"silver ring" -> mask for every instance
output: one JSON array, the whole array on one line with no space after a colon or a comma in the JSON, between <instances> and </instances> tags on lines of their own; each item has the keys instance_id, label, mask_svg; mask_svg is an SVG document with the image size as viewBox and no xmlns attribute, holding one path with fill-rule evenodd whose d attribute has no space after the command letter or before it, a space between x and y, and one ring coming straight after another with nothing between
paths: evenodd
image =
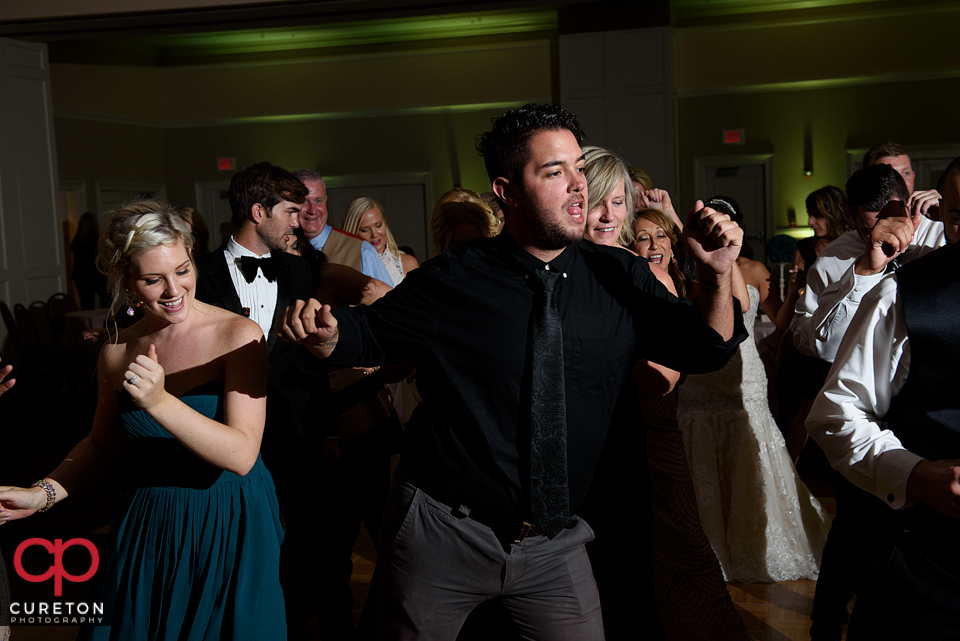
<instances>
[{"instance_id":1,"label":"silver ring","mask_svg":"<svg viewBox=\"0 0 960 641\"><path fill-rule=\"evenodd\" d=\"M131 385L135 385L139 377L138 375L134 374L128 381Z\"/></svg>"}]
</instances>

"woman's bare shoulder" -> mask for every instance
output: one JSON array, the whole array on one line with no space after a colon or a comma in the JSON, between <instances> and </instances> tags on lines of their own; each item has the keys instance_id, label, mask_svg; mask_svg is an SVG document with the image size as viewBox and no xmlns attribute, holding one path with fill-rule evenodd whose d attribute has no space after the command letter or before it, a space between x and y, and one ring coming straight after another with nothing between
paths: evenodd
<instances>
[{"instance_id":1,"label":"woman's bare shoulder","mask_svg":"<svg viewBox=\"0 0 960 641\"><path fill-rule=\"evenodd\" d=\"M202 329L209 331L217 337L217 341L227 349L254 341L260 341L263 337L263 332L258 324L248 318L224 309L195 300L195 310L201 319Z\"/></svg>"},{"instance_id":2,"label":"woman's bare shoulder","mask_svg":"<svg viewBox=\"0 0 960 641\"><path fill-rule=\"evenodd\" d=\"M136 343L143 336L143 322L142 320L129 327L121 330L107 339L101 347L98 363L98 368L101 374L110 377L119 370L125 369L130 359L127 355L131 345Z\"/></svg>"},{"instance_id":3,"label":"woman's bare shoulder","mask_svg":"<svg viewBox=\"0 0 960 641\"><path fill-rule=\"evenodd\" d=\"M745 258L740 258L739 266L744 276L745 282L759 289L759 284L767 280L770 275L769 271L762 262Z\"/></svg>"}]
</instances>

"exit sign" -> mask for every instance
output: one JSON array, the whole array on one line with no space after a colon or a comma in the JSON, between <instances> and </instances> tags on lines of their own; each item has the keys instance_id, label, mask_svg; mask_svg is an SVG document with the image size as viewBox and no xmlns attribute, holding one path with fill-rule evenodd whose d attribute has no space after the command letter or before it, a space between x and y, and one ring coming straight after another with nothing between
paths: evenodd
<instances>
[{"instance_id":1,"label":"exit sign","mask_svg":"<svg viewBox=\"0 0 960 641\"><path fill-rule=\"evenodd\" d=\"M745 130L741 129L735 130L723 130L722 135L723 144L745 144Z\"/></svg>"},{"instance_id":2,"label":"exit sign","mask_svg":"<svg viewBox=\"0 0 960 641\"><path fill-rule=\"evenodd\" d=\"M221 157L217 159L217 166L218 170L235 170L235 157Z\"/></svg>"}]
</instances>

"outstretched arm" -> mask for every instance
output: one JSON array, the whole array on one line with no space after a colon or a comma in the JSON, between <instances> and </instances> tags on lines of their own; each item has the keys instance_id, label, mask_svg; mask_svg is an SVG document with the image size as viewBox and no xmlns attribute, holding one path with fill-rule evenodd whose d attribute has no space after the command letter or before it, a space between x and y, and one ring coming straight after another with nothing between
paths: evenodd
<instances>
[{"instance_id":1,"label":"outstretched arm","mask_svg":"<svg viewBox=\"0 0 960 641\"><path fill-rule=\"evenodd\" d=\"M314 298L307 301L299 300L285 310L278 332L279 337L288 342L304 345L319 358L327 358L332 354L337 345L339 337L339 332L337 320L331 313L331 306L322 304Z\"/></svg>"},{"instance_id":2,"label":"outstretched arm","mask_svg":"<svg viewBox=\"0 0 960 641\"><path fill-rule=\"evenodd\" d=\"M80 490L112 464L121 451L125 438L120 426L117 406L118 394L102 369L98 381L98 403L93 426L89 435L74 447L59 466L45 478L54 488L56 502L63 500L71 493ZM44 508L47 503L47 494L42 487L22 488L0 485L0 523L25 518Z\"/></svg>"}]
</instances>

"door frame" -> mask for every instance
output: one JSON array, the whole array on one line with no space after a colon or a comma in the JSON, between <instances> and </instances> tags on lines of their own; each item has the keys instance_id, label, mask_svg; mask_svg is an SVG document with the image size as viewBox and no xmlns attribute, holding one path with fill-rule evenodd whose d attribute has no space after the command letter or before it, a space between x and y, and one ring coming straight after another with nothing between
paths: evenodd
<instances>
[{"instance_id":1,"label":"door frame","mask_svg":"<svg viewBox=\"0 0 960 641\"><path fill-rule=\"evenodd\" d=\"M694 195L699 199L709 197L705 192L705 172L709 167L729 166L761 165L764 169L764 201L766 212L764 219L764 226L765 242L775 235L776 230L774 212L773 171L773 154L736 154L732 155L694 157ZM764 245L763 250L765 256L766 250Z\"/></svg>"}]
</instances>

